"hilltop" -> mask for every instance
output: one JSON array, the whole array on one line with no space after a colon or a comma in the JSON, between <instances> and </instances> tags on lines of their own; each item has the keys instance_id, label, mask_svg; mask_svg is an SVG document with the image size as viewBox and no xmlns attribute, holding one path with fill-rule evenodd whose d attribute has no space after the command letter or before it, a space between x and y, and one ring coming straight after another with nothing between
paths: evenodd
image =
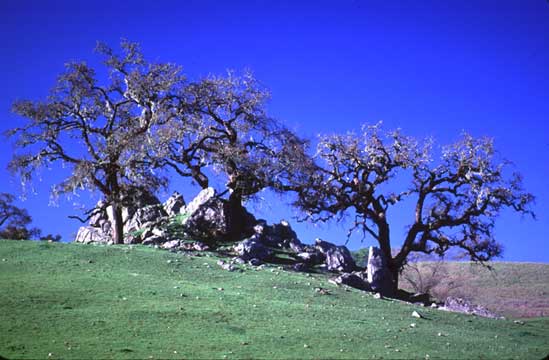
<instances>
[{"instance_id":1,"label":"hilltop","mask_svg":"<svg viewBox=\"0 0 549 360\"><path fill-rule=\"evenodd\" d=\"M173 253L145 246L100 246L38 242L0 241L0 334L0 355L9 358L477 358L540 358L549 354L549 318L520 321L486 319L416 306L391 299L376 299L369 293L328 283L326 274L293 272L278 266L261 266L239 265L238 271L228 272L219 266L220 255L213 253ZM412 317L414 311L419 312L424 318Z\"/></svg>"}]
</instances>

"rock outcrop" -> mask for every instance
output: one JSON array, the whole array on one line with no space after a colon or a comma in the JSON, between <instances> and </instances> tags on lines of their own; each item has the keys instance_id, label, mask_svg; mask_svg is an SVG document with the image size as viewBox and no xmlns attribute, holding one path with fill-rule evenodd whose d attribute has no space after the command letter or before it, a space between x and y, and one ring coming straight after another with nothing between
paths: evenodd
<instances>
[{"instance_id":1,"label":"rock outcrop","mask_svg":"<svg viewBox=\"0 0 549 360\"><path fill-rule=\"evenodd\" d=\"M161 222L167 215L162 205L160 204L156 204L154 205L149 205L136 210L131 218L124 226L124 232L129 233L137 230L154 226Z\"/></svg>"},{"instance_id":2,"label":"rock outcrop","mask_svg":"<svg viewBox=\"0 0 549 360\"><path fill-rule=\"evenodd\" d=\"M362 290L368 291L372 290L371 289L370 285L365 278L364 273L358 272L351 273L344 273L330 280L332 282L338 285L345 285Z\"/></svg>"},{"instance_id":3,"label":"rock outcrop","mask_svg":"<svg viewBox=\"0 0 549 360\"><path fill-rule=\"evenodd\" d=\"M369 253L367 267L367 279L373 291L380 293L385 296L389 296L393 295L393 287L392 276L387 266L387 261L383 253L379 248L371 246L369 249Z\"/></svg>"},{"instance_id":4,"label":"rock outcrop","mask_svg":"<svg viewBox=\"0 0 549 360\"><path fill-rule=\"evenodd\" d=\"M256 259L260 261L264 261L269 260L272 256L272 251L261 242L256 235L242 241L234 246L234 250L240 258L246 261L251 261L252 259Z\"/></svg>"},{"instance_id":5,"label":"rock outcrop","mask_svg":"<svg viewBox=\"0 0 549 360\"><path fill-rule=\"evenodd\" d=\"M501 318L500 316L483 307L479 305L475 305L462 298L448 297L445 302L443 307L440 307L439 309L448 311L474 315L481 317L492 318Z\"/></svg>"},{"instance_id":6,"label":"rock outcrop","mask_svg":"<svg viewBox=\"0 0 549 360\"><path fill-rule=\"evenodd\" d=\"M325 255L325 262L328 270L338 272L348 272L352 271L356 269L356 265L354 260L352 256L347 247L343 246L337 246L328 250Z\"/></svg>"},{"instance_id":7,"label":"rock outcrop","mask_svg":"<svg viewBox=\"0 0 549 360\"><path fill-rule=\"evenodd\" d=\"M230 233L228 213L228 207L225 201L217 197L216 190L210 187L203 190L185 207L180 210L187 216L183 219L182 224L185 228L185 232L191 236L199 238L203 240L211 241L219 239L225 239Z\"/></svg>"},{"instance_id":8,"label":"rock outcrop","mask_svg":"<svg viewBox=\"0 0 549 360\"><path fill-rule=\"evenodd\" d=\"M121 201L122 205L122 219L124 226L124 231L127 236L130 232L139 229L142 223L146 222L145 219L154 219L156 222L161 213L163 217L167 214L158 212L150 213L151 210L142 210L150 206L156 206L161 205L160 201L152 194L144 189L137 187L133 187L127 193ZM99 201L93 211L89 222L89 226L84 226L80 228L74 242L87 243L112 243L113 220L114 218L112 206L108 206L104 201ZM126 243L134 243L139 242L139 239L133 236L129 236L123 241Z\"/></svg>"},{"instance_id":9,"label":"rock outcrop","mask_svg":"<svg viewBox=\"0 0 549 360\"><path fill-rule=\"evenodd\" d=\"M86 244L96 243L101 244L112 244L113 242L111 235L106 235L101 228L89 226L84 226L79 228L78 232L75 239L75 242Z\"/></svg>"},{"instance_id":10,"label":"rock outcrop","mask_svg":"<svg viewBox=\"0 0 549 360\"><path fill-rule=\"evenodd\" d=\"M180 213L181 209L185 207L185 202L183 196L178 192L176 191L164 202L163 206L164 210L168 216L174 216Z\"/></svg>"}]
</instances>

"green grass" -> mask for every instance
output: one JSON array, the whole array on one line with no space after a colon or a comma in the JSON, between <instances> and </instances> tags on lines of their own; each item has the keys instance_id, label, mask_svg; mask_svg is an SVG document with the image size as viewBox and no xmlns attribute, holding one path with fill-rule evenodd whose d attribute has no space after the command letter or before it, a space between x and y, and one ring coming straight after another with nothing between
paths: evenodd
<instances>
[{"instance_id":1,"label":"green grass","mask_svg":"<svg viewBox=\"0 0 549 360\"><path fill-rule=\"evenodd\" d=\"M370 294L336 287L328 283L325 275L294 273L271 267L257 270L246 266L242 272L229 272L219 269L217 256L191 257L142 246L99 246L22 241L0 241L0 355L9 358L297 358L426 358L499 359L503 358L538 359L549 354L549 318L535 319L518 324L510 320L491 320L421 308L391 300L376 300ZM315 291L315 287L328 288L331 294L323 295ZM412 318L414 309L423 314L425 319Z\"/></svg>"}]
</instances>

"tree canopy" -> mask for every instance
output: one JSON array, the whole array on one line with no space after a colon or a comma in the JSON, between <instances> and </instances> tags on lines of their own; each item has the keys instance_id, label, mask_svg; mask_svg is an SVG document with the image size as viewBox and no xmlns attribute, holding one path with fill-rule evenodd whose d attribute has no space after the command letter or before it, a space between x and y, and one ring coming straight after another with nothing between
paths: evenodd
<instances>
[{"instance_id":1,"label":"tree canopy","mask_svg":"<svg viewBox=\"0 0 549 360\"><path fill-rule=\"evenodd\" d=\"M517 173L508 174L509 162L498 158L492 139L486 138L476 138L464 133L459 141L443 148L437 160L432 140L428 139L421 142L398 131L384 132L379 124L372 126L364 126L361 134L324 136L319 139L316 157L316 164L310 168L309 175L297 183L298 197L296 205L304 211L307 219L314 221L326 221L340 218L347 213L355 217L350 232L360 231L376 240L389 262L396 286L399 272L412 252L445 254L450 248L459 248L475 261L483 262L500 255L503 249L494 236L494 220L506 207L522 214L533 214L529 208L535 197L523 189L521 176ZM391 209L403 201L413 201L414 213L410 215L411 221L402 244L393 244L388 216ZM403 183L403 179L409 179L409 185L398 190L394 187ZM393 247L400 249L395 256L390 252ZM399 181L390 181L398 177Z\"/></svg>"},{"instance_id":2,"label":"tree canopy","mask_svg":"<svg viewBox=\"0 0 549 360\"><path fill-rule=\"evenodd\" d=\"M123 41L121 45L123 52L119 55L106 45L98 44L97 51L104 56L104 64L108 72L108 84L101 85L95 70L83 62L66 64L66 70L59 78L46 102L18 101L13 104L13 111L29 120L25 126L11 130L8 135L16 138L17 152L10 164L11 170L20 175L23 182L29 181L38 169L58 163L72 171L70 175L54 187L54 194L68 193L81 189L98 190L105 196L106 204L114 208L114 243L122 243L123 237L121 203L127 189L138 187L154 190L164 183L164 179L151 171L153 161L149 158L152 130L169 120L176 108L176 100L184 78L180 74L180 67L166 63L150 63L145 61L137 44Z\"/></svg>"},{"instance_id":3,"label":"tree canopy","mask_svg":"<svg viewBox=\"0 0 549 360\"><path fill-rule=\"evenodd\" d=\"M58 241L62 238L58 235L55 236L50 234L45 237L41 237L41 230L35 227L28 227L32 223L32 219L27 210L19 207L13 204L15 199L14 196L8 193L0 193L0 239L21 240L27 240L40 238L40 240L47 240Z\"/></svg>"}]
</instances>

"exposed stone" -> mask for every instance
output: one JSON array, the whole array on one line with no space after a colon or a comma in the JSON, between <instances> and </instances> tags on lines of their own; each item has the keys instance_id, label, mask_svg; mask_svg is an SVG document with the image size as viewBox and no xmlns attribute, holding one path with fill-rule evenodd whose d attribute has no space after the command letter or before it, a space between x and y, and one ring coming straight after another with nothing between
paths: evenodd
<instances>
[{"instance_id":1,"label":"exposed stone","mask_svg":"<svg viewBox=\"0 0 549 360\"><path fill-rule=\"evenodd\" d=\"M163 249L170 250L176 249L180 247L180 240L171 240L173 241L168 241L163 244L161 246Z\"/></svg>"},{"instance_id":2,"label":"exposed stone","mask_svg":"<svg viewBox=\"0 0 549 360\"><path fill-rule=\"evenodd\" d=\"M491 318L500 318L500 316L479 305L475 305L471 303L464 299L460 298L448 297L445 302L444 306L438 309L449 311L461 313L474 315L482 317Z\"/></svg>"},{"instance_id":3,"label":"exposed stone","mask_svg":"<svg viewBox=\"0 0 549 360\"><path fill-rule=\"evenodd\" d=\"M263 235L265 231L266 225L263 223L257 223L253 228L255 234L259 235Z\"/></svg>"},{"instance_id":4,"label":"exposed stone","mask_svg":"<svg viewBox=\"0 0 549 360\"><path fill-rule=\"evenodd\" d=\"M337 246L328 249L325 254L326 258L325 261L328 271L346 272L355 271L356 265L352 256L348 249L344 246Z\"/></svg>"},{"instance_id":5,"label":"exposed stone","mask_svg":"<svg viewBox=\"0 0 549 360\"><path fill-rule=\"evenodd\" d=\"M125 224L124 229L125 232L130 232L138 230L151 225L151 223L157 223L159 220L167 215L162 206L158 204L156 205L149 205L142 208L137 209L131 218L129 222Z\"/></svg>"},{"instance_id":6,"label":"exposed stone","mask_svg":"<svg viewBox=\"0 0 549 360\"><path fill-rule=\"evenodd\" d=\"M236 268L234 265L233 265L222 260L220 260L216 263L223 269L231 272L237 269Z\"/></svg>"},{"instance_id":7,"label":"exposed stone","mask_svg":"<svg viewBox=\"0 0 549 360\"><path fill-rule=\"evenodd\" d=\"M183 196L178 192L176 191L164 202L163 207L168 216L174 216L180 213L180 211L184 206L185 208L185 202Z\"/></svg>"},{"instance_id":8,"label":"exposed stone","mask_svg":"<svg viewBox=\"0 0 549 360\"><path fill-rule=\"evenodd\" d=\"M278 224L276 224L272 226L272 231L273 235L274 235L285 240L297 240L297 236L294 230L293 230L288 222L284 220L283 220Z\"/></svg>"},{"instance_id":9,"label":"exposed stone","mask_svg":"<svg viewBox=\"0 0 549 360\"><path fill-rule=\"evenodd\" d=\"M157 235L155 236L167 237L167 233L166 230L158 227L152 227L151 232L152 230L152 234Z\"/></svg>"},{"instance_id":10,"label":"exposed stone","mask_svg":"<svg viewBox=\"0 0 549 360\"><path fill-rule=\"evenodd\" d=\"M197 196L188 204L183 208L181 208L180 212L190 215L194 214L197 210L213 198L215 197L216 193L215 189L209 186L208 188L201 190Z\"/></svg>"},{"instance_id":11,"label":"exposed stone","mask_svg":"<svg viewBox=\"0 0 549 360\"><path fill-rule=\"evenodd\" d=\"M155 235L154 234L152 230L153 229L147 228L141 233L140 238L142 243L145 239L146 239L151 237Z\"/></svg>"},{"instance_id":12,"label":"exposed stone","mask_svg":"<svg viewBox=\"0 0 549 360\"><path fill-rule=\"evenodd\" d=\"M318 265L324 261L324 256L317 252L313 252L305 251L300 253L296 254L297 257L310 266Z\"/></svg>"},{"instance_id":13,"label":"exposed stone","mask_svg":"<svg viewBox=\"0 0 549 360\"><path fill-rule=\"evenodd\" d=\"M158 245L162 244L167 241L166 240L165 238L160 236L154 235L151 236L146 238L142 241L143 246L144 245Z\"/></svg>"},{"instance_id":14,"label":"exposed stone","mask_svg":"<svg viewBox=\"0 0 549 360\"><path fill-rule=\"evenodd\" d=\"M329 242L323 240L319 238L318 237L315 241L315 248L323 254L325 254L329 251L328 250L332 249L336 247L336 245Z\"/></svg>"},{"instance_id":15,"label":"exposed stone","mask_svg":"<svg viewBox=\"0 0 549 360\"><path fill-rule=\"evenodd\" d=\"M245 264L246 262L246 260L245 260L240 257L235 257L233 260L234 263L239 264Z\"/></svg>"},{"instance_id":16,"label":"exposed stone","mask_svg":"<svg viewBox=\"0 0 549 360\"><path fill-rule=\"evenodd\" d=\"M300 253L305 251L305 247L297 238L295 239L291 239L288 243L289 248L296 253Z\"/></svg>"},{"instance_id":17,"label":"exposed stone","mask_svg":"<svg viewBox=\"0 0 549 360\"><path fill-rule=\"evenodd\" d=\"M109 221L105 208L105 202L101 200L100 200L92 211L92 215L89 221L89 225L93 227L101 228L103 224L107 221Z\"/></svg>"},{"instance_id":18,"label":"exposed stone","mask_svg":"<svg viewBox=\"0 0 549 360\"><path fill-rule=\"evenodd\" d=\"M370 286L362 277L355 273L343 273L337 277L332 279L333 282L338 285L345 285L362 290L366 290L367 291L371 290Z\"/></svg>"},{"instance_id":19,"label":"exposed stone","mask_svg":"<svg viewBox=\"0 0 549 360\"><path fill-rule=\"evenodd\" d=\"M392 277L390 272L387 267L387 262L383 253L379 248L371 246L369 250L369 254L367 268L368 281L373 291L378 292L385 296L393 294L393 288Z\"/></svg>"},{"instance_id":20,"label":"exposed stone","mask_svg":"<svg viewBox=\"0 0 549 360\"><path fill-rule=\"evenodd\" d=\"M75 239L75 242L86 244L94 243L105 244L113 244L113 241L111 237L105 234L99 229L95 227L89 226L84 226L79 228L78 232Z\"/></svg>"},{"instance_id":21,"label":"exposed stone","mask_svg":"<svg viewBox=\"0 0 549 360\"><path fill-rule=\"evenodd\" d=\"M128 234L126 233L124 237L124 244L138 244L141 242L141 238L133 235L134 234Z\"/></svg>"},{"instance_id":22,"label":"exposed stone","mask_svg":"<svg viewBox=\"0 0 549 360\"><path fill-rule=\"evenodd\" d=\"M429 305L431 304L431 300L429 294L423 293L418 293L410 295L407 301L413 303L421 303L424 305Z\"/></svg>"},{"instance_id":23,"label":"exposed stone","mask_svg":"<svg viewBox=\"0 0 549 360\"><path fill-rule=\"evenodd\" d=\"M249 260L248 263L253 266L259 266L263 264L263 263L260 259L256 258L253 258Z\"/></svg>"},{"instance_id":24,"label":"exposed stone","mask_svg":"<svg viewBox=\"0 0 549 360\"><path fill-rule=\"evenodd\" d=\"M210 250L210 247L206 244L202 242L198 241L195 242L194 241L192 246L194 250L199 251L206 251Z\"/></svg>"},{"instance_id":25,"label":"exposed stone","mask_svg":"<svg viewBox=\"0 0 549 360\"><path fill-rule=\"evenodd\" d=\"M309 268L307 264L303 263L296 263L292 265L292 269L295 271L301 272L305 272L309 270Z\"/></svg>"},{"instance_id":26,"label":"exposed stone","mask_svg":"<svg viewBox=\"0 0 549 360\"><path fill-rule=\"evenodd\" d=\"M229 234L228 211L228 206L226 202L216 197L214 188L208 188L201 191L195 199L185 207L183 211L188 215L182 222L185 227L187 233L191 236L197 237L204 240L210 240L226 238Z\"/></svg>"},{"instance_id":27,"label":"exposed stone","mask_svg":"<svg viewBox=\"0 0 549 360\"><path fill-rule=\"evenodd\" d=\"M234 246L235 251L243 260L248 261L254 258L261 260L265 260L269 259L272 255L272 251L260 242L258 240L255 235L250 238L246 239Z\"/></svg>"}]
</instances>

